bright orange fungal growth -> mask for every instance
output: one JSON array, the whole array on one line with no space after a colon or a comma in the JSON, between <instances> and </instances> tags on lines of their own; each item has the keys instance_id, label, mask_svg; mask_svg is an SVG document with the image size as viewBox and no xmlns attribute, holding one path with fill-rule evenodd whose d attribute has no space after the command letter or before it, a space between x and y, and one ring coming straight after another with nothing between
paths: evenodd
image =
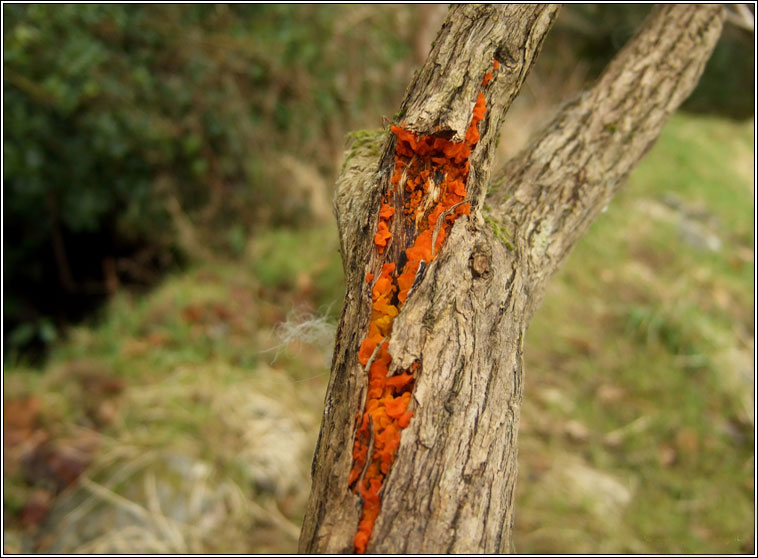
<instances>
[{"instance_id":1,"label":"bright orange fungal growth","mask_svg":"<svg viewBox=\"0 0 758 558\"><path fill-rule=\"evenodd\" d=\"M386 221L380 219L377 232L374 238L374 243L377 245L379 253L382 254L386 246L388 241L392 236L392 234L389 230Z\"/></svg>"},{"instance_id":2,"label":"bright orange fungal growth","mask_svg":"<svg viewBox=\"0 0 758 558\"><path fill-rule=\"evenodd\" d=\"M418 282L418 276L440 251L456 219L470 213L470 203L465 203L470 153L480 139L478 127L486 112L486 101L483 94L479 92L472 113L472 119L462 142L452 142L436 135L420 136L400 126L392 125L391 130L396 135L395 166L390 188L383 197L374 241L379 254L383 254L392 236L390 221L396 217L395 205L391 202L393 194L400 196L402 226L415 232L413 244L403 251L403 264L385 263L377 279L371 272L366 275L366 282L374 281L372 289L372 313L368 334L361 344L358 357L361 364L368 369L368 386L364 411L355 418L359 421L353 448L353 466L349 476L349 484L362 498L363 508L354 542L355 552L364 553L382 505L379 492L393 462L400 443L402 430L408 426L414 412L410 407L415 372L420 368L418 361L408 369L389 375L392 358L388 350L393 321ZM488 71L482 85L487 85L492 77Z\"/></svg>"}]
</instances>

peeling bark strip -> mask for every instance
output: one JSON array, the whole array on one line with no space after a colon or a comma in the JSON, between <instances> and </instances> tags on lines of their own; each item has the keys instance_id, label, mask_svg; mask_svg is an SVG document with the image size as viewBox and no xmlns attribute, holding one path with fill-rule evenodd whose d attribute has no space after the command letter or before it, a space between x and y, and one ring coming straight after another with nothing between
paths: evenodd
<instances>
[{"instance_id":1,"label":"peeling bark strip","mask_svg":"<svg viewBox=\"0 0 758 558\"><path fill-rule=\"evenodd\" d=\"M713 5L660 7L608 68L598 84L564 109L530 149L518 156L505 170L505 186L488 195L488 222L481 216L496 135L502 117L521 86L557 13L553 5L459 5L452 7L424 67L416 75L400 108L404 125L392 134L365 135L355 140L337 184L335 201L346 282L346 298L338 330L324 417L313 463L313 482L300 539L301 553L348 553L354 551L354 537L365 506L347 482L365 486L376 452L378 433L370 412L366 434L355 410L368 408L366 376L386 352L401 375L416 366L404 413L414 410L381 484L381 505L365 549L373 553L510 552L516 470L517 438L522 391L522 354L525 329L548 280L575 241L607 202L621 180L653 142L666 118L692 90L718 37L724 9ZM398 195L389 196L397 170L396 149L403 134L417 139L430 136L456 143L464 142L483 79L489 84L484 93L487 110L477 129L482 135L470 157L465 192L471 215L457 215L437 252L433 230L428 244L436 248L422 269L420 257L405 302L392 319L389 343L383 337L358 356L375 311L372 290L385 277L384 287L401 291L399 277L413 258L407 252L432 225L428 214L408 224ZM501 66L493 79L485 77L495 59ZM503 230L514 240L510 249L501 241ZM431 185L423 193L427 200L434 191ZM444 210L436 219L447 220Z\"/></svg>"}]
</instances>

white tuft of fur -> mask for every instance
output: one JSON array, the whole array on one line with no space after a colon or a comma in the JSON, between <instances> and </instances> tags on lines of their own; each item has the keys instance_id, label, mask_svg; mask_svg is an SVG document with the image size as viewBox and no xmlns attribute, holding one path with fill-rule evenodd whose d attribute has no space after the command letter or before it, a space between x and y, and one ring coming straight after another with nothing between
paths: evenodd
<instances>
[{"instance_id":1,"label":"white tuft of fur","mask_svg":"<svg viewBox=\"0 0 758 558\"><path fill-rule=\"evenodd\" d=\"M276 361L279 355L293 342L297 341L308 344L318 346L324 350L328 359L331 355L336 329L336 324L328 319L329 307L321 315L294 309L288 313L287 318L276 326L275 333L281 342L268 351L276 351L272 363Z\"/></svg>"}]
</instances>

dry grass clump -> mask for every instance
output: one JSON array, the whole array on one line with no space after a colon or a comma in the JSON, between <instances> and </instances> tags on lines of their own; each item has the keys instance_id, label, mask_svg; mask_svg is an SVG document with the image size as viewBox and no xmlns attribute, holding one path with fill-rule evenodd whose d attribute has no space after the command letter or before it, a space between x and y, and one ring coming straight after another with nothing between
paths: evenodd
<instances>
[{"instance_id":1,"label":"dry grass clump","mask_svg":"<svg viewBox=\"0 0 758 558\"><path fill-rule=\"evenodd\" d=\"M309 465L318 419L300 399L294 382L286 375L263 366L247 373L220 362L177 368L174 373L151 384L133 387L124 394L120 419L102 440L100 452L79 482L58 498L38 541L40 551L61 553L135 553L294 552L299 531L299 517L309 485Z\"/></svg>"}]
</instances>

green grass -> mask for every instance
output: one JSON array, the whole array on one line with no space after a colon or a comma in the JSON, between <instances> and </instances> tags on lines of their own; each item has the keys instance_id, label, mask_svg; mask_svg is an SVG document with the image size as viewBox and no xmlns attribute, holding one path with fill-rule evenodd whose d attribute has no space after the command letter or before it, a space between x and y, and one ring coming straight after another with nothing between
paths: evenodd
<instances>
[{"instance_id":1,"label":"green grass","mask_svg":"<svg viewBox=\"0 0 758 558\"><path fill-rule=\"evenodd\" d=\"M343 290L342 270L333 226L298 230L271 230L249 242L240 261L200 263L188 271L167 277L159 287L144 295L120 292L97 320L76 327L52 350L46 365L38 370L18 363L5 369L5 399L12 402L33 394L41 403L36 425L64 449L85 432L98 431L98 448L86 476L139 507L151 504L143 485L156 476L167 521L172 522L173 491L224 494L214 515L223 527L212 527L207 536L180 529L180 544L170 537L157 546L137 546L145 551L180 552L293 552L308 490L311 457L322 411L335 318ZM80 487L58 496L46 535L50 552L118 551L119 528L108 525L110 514L119 511L119 503L95 497ZM20 514L35 489L43 488L49 480L43 475L26 478L22 466L5 476L6 529L21 533ZM207 487L196 490L183 487L187 480L165 465L180 457L211 471ZM105 424L102 419L104 398L88 389L93 377L96 383L116 379L124 385ZM78 523L71 527L64 523L87 500L95 517L104 518L95 539ZM319 326L306 331L309 343L284 335L282 323L297 328L305 323ZM147 545L166 535L126 522L127 529L141 529L140 539ZM30 550L35 540L22 537L17 550ZM126 480L112 480L120 470L132 471ZM285 453L277 445L286 444Z\"/></svg>"},{"instance_id":2,"label":"green grass","mask_svg":"<svg viewBox=\"0 0 758 558\"><path fill-rule=\"evenodd\" d=\"M552 284L528 332L524 439L535 437L521 449L522 471L517 507L517 551L524 552L558 551L571 553L593 548L590 539L577 535L557 548L549 527L569 524L578 532L603 540L596 545L609 552L698 553L732 553L752 550L753 510L753 418L745 397L752 392L753 314L753 124L677 114L670 120L656 146L630 177L627 185L582 239ZM534 495L544 474L540 464L562 453L577 456L590 466L633 485L633 496L619 524L597 533L598 518L587 512L565 515L565 496L539 500ZM687 239L682 231L691 221L718 236L722 247L714 251ZM539 401L540 392L556 388L571 405L557 408ZM566 422L581 423L586 433L579 440L563 433ZM531 425L548 422L540 428L535 434ZM608 436L621 428L622 436Z\"/></svg>"},{"instance_id":3,"label":"green grass","mask_svg":"<svg viewBox=\"0 0 758 558\"><path fill-rule=\"evenodd\" d=\"M753 368L752 125L677 114L629 182L589 231L553 281L528 333L516 519L516 550L521 553L560 552L734 553L750 551L753 526L753 429L743 396L753 388L740 374ZM98 428L103 436L90 476L107 487L113 473L145 456L180 453L210 464L215 479L227 479L234 487L223 537L227 551L295 552L293 532L302 520L311 456L322 412L331 346L330 330L313 317L336 321L344 288L336 232L332 224L298 230L273 228L242 244L238 261L205 263L170 277L148 295L118 294L96 322L78 327L56 345L45 368L31 369L17 362L4 369L6 401L33 394L42 400L40 422L57 440L94 426L90 410L98 405L81 380L88 375L120 379L124 384L112 422ZM305 447L292 467L281 467L294 488L273 495L257 480L241 450L252 443L269 400L271 428L289 427ZM690 243L682 234L683 215L717 235L722 245L716 252ZM6 475L6 512L19 512L32 488L17 474ZM132 500L141 472L111 487ZM310 323L308 343L285 334ZM245 412L245 401L258 398L262 405ZM207 540L197 551L223 550ZM18 529L10 518L5 528Z\"/></svg>"}]
</instances>

